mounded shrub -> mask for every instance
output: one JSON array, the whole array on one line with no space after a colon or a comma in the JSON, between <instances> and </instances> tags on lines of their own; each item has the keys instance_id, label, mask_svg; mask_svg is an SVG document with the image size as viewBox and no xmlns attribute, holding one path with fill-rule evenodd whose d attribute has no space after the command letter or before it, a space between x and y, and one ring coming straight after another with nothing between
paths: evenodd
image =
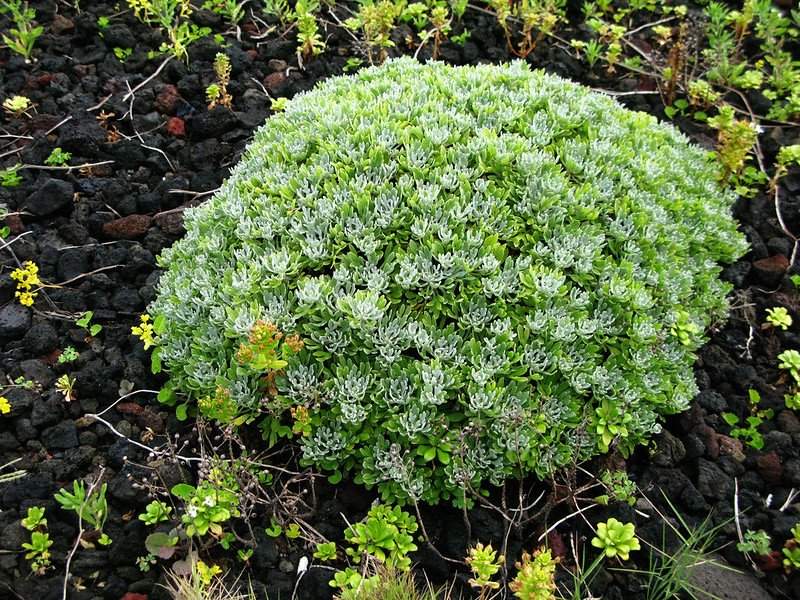
<instances>
[{"instance_id":1,"label":"mounded shrub","mask_svg":"<svg viewBox=\"0 0 800 600\"><path fill-rule=\"evenodd\" d=\"M696 391L691 365L708 323L725 318L727 285L718 280L718 261L732 262L746 250L729 212L733 196L720 190L704 152L672 127L565 80L528 69L524 63L460 68L401 59L327 82L292 101L286 111L267 120L218 194L186 216L187 235L160 258L165 271L151 312L165 322L158 352L170 371L171 385L209 416L231 418L231 407L258 418L270 443L283 434L298 438L305 464L316 464L337 477L349 472L390 499L463 502L465 489L481 490L521 471L545 477L560 467L618 446L625 453L659 429L659 416L684 410ZM275 377L267 372L288 363Z\"/></svg>"}]
</instances>

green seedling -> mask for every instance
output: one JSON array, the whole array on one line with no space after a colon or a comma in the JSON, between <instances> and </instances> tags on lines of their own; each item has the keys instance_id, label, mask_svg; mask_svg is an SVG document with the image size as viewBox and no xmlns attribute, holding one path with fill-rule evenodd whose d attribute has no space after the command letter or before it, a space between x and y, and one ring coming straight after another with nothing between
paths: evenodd
<instances>
[{"instance_id":1,"label":"green seedling","mask_svg":"<svg viewBox=\"0 0 800 600\"><path fill-rule=\"evenodd\" d=\"M604 551L606 557L611 558L617 556L622 560L628 560L630 552L641 549L639 541L635 536L635 526L631 523L622 523L616 519L612 518L603 523L598 523L596 531L596 535L591 541L591 545Z\"/></svg>"},{"instance_id":2,"label":"green seedling","mask_svg":"<svg viewBox=\"0 0 800 600\"><path fill-rule=\"evenodd\" d=\"M162 501L155 500L148 504L145 509L145 512L138 516L139 520L143 521L146 525L155 525L161 522L167 521L172 508Z\"/></svg>"},{"instance_id":3,"label":"green seedling","mask_svg":"<svg viewBox=\"0 0 800 600\"><path fill-rule=\"evenodd\" d=\"M71 153L62 151L61 147L56 147L51 153L45 160L44 163L49 166L62 166L66 164L72 157Z\"/></svg>"},{"instance_id":4,"label":"green seedling","mask_svg":"<svg viewBox=\"0 0 800 600\"><path fill-rule=\"evenodd\" d=\"M58 362L62 364L72 362L78 358L79 354L75 348L71 346L66 346L63 350L58 357Z\"/></svg>"},{"instance_id":5,"label":"green seedling","mask_svg":"<svg viewBox=\"0 0 800 600\"><path fill-rule=\"evenodd\" d=\"M44 517L45 509L41 507L34 507L36 506L28 508L27 517L21 520L21 525L30 531L34 531L41 527L46 527L47 523L47 519Z\"/></svg>"},{"instance_id":6,"label":"green seedling","mask_svg":"<svg viewBox=\"0 0 800 600\"><path fill-rule=\"evenodd\" d=\"M83 316L76 321L76 325L84 329L88 333L89 337L95 337L102 329L102 325L96 324L92 324L91 322L93 315L93 311L87 311Z\"/></svg>"}]
</instances>

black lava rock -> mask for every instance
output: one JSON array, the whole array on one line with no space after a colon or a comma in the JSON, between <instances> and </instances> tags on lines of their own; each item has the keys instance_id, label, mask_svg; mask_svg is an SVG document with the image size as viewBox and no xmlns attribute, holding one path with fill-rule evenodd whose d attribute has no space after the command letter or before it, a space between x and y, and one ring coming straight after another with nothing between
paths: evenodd
<instances>
[{"instance_id":1,"label":"black lava rock","mask_svg":"<svg viewBox=\"0 0 800 600\"><path fill-rule=\"evenodd\" d=\"M22 337L31 326L32 315L30 309L16 303L10 303L0 308L0 341L4 342Z\"/></svg>"},{"instance_id":2,"label":"black lava rock","mask_svg":"<svg viewBox=\"0 0 800 600\"><path fill-rule=\"evenodd\" d=\"M24 210L32 214L37 217L42 217L63 211L72 205L74 188L71 183L62 180L54 179L46 179L28 199L24 206Z\"/></svg>"},{"instance_id":3,"label":"black lava rock","mask_svg":"<svg viewBox=\"0 0 800 600\"><path fill-rule=\"evenodd\" d=\"M47 429L42 433L42 442L48 450L52 450L73 448L78 446L78 439L76 427L72 421L64 421L52 427Z\"/></svg>"},{"instance_id":4,"label":"black lava rock","mask_svg":"<svg viewBox=\"0 0 800 600\"><path fill-rule=\"evenodd\" d=\"M57 333L53 326L48 322L44 322L33 325L24 336L23 341L27 350L34 356L38 356L52 352L58 345Z\"/></svg>"}]
</instances>

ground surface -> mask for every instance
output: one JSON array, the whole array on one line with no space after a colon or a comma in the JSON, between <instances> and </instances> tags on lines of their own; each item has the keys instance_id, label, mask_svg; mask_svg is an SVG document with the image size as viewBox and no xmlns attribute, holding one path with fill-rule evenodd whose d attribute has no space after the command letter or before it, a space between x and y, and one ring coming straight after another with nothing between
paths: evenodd
<instances>
[{"instance_id":1,"label":"ground surface","mask_svg":"<svg viewBox=\"0 0 800 600\"><path fill-rule=\"evenodd\" d=\"M138 390L158 390L164 379L149 374L149 357L130 330L155 294L157 254L182 235L181 210L220 185L256 128L271 114L269 96L289 97L342 70L348 57L358 54L347 31L326 25L327 51L299 67L293 32L285 38L259 24L242 26L241 41L228 34L233 110L206 107L205 88L213 79L212 62L220 47L207 36L189 47L189 67L172 59L153 77L165 57L147 58L162 37L110 3L83 2L80 13L62 4L32 2L46 31L36 44L37 63L29 65L5 49L0 50L0 99L23 93L36 104L29 117L5 118L1 164L41 165L56 146L72 154L71 165L94 164L89 171L24 167L20 186L0 188L0 196L9 209L26 213L7 218L13 255L4 250L0 278L0 379L10 382L20 377L37 382L37 389L5 388L12 412L0 417L0 465L21 457L13 467L27 470L25 477L0 486L0 597L31 599L62 597L65 560L77 533L76 515L58 509L52 495L75 479L101 474L108 484L110 548L78 549L70 567L69 598L161 598L162 565L143 574L136 565L149 529L137 517L149 500L146 488L136 485L145 477L172 483L195 480L192 466L151 457L86 414L102 411L118 399L123 380ZM697 361L696 374L701 392L688 412L670 419L651 450L642 449L627 461L627 470L645 495L670 516L662 491L687 522L696 525L707 516L723 526L715 545L732 565L751 570L736 548L735 489L742 529L766 530L779 550L800 517L794 505L779 511L794 488L800 488L800 418L783 405L788 383L777 367L777 354L800 345L795 326L785 332L762 328L766 307L783 306L800 320L797 292L787 273L793 242L780 228L771 198L761 193L736 203L735 214L753 249L724 274L736 287L730 321L712 335ZM301 557L310 555L302 540L266 536L270 510L262 505L250 519L259 545L246 572L258 593L274 598L329 598L331 570L313 567L296 586L295 570ZM197 433L146 392L129 397L102 416L119 433L146 444L159 445L178 434L184 456L198 452ZM375 495L347 482L334 487L321 480L305 517L309 525L339 541L346 522L362 519ZM796 577L784 575L779 555L761 561L762 582L701 573L721 598L800 598ZM595 74L567 53L545 44L527 58L533 65L597 88L615 91L653 91L647 81ZM511 58L491 16L468 10L469 41L461 47L446 43L441 57L458 65ZM33 575L20 547L31 536L19 523L30 505L46 506L54 566L43 575ZM458 510L422 508L430 537L442 555L461 560L471 537ZM730 437L722 412L746 413L749 389L760 392L762 407L775 410L775 417L761 426L765 446L757 451ZM10 271L26 259L38 263L42 281L61 285L43 291L32 310L15 302ZM596 580L594 594L608 599L642 597L642 577L609 571ZM593 523L611 516L635 522L643 540L660 543L661 523L620 504L587 512ZM469 513L472 540L502 544L502 521L494 511L478 507ZM436 583L458 578L461 591L467 575L428 549L413 557ZM586 548L587 525L577 517L559 526L549 539L571 562L573 538ZM785 177L783 216L789 231L800 231L797 195L800 177ZM509 563L525 548L531 549L545 523L533 523L510 537ZM659 96L645 93L620 96L625 105L665 118ZM781 127L762 135L762 149L768 159L795 134ZM699 144L711 149L714 141L707 130L681 119L677 122ZM69 403L53 386L63 373L75 378L75 399ZM90 339L74 320L89 309L102 330ZM198 10L194 21L221 33L227 30L218 15ZM67 345L79 351L76 361L61 364L56 358ZM399 30L397 52L413 53ZM123 63L114 55L113 48L133 49ZM550 515L549 525L569 511L561 506ZM100 16L111 17L108 27L98 28ZM218 547L208 555L226 563ZM642 498L636 508L653 513Z\"/></svg>"}]
</instances>

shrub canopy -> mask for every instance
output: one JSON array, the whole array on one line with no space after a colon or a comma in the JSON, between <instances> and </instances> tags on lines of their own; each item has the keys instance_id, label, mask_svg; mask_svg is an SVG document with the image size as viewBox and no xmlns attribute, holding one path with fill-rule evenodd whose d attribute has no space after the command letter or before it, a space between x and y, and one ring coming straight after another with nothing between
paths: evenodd
<instances>
[{"instance_id":1,"label":"shrub canopy","mask_svg":"<svg viewBox=\"0 0 800 600\"><path fill-rule=\"evenodd\" d=\"M304 461L340 475L349 472L390 499L463 502L465 490L481 490L523 470L544 477L574 460L582 460L617 445L624 453L658 429L659 415L685 410L696 390L692 370L693 355L710 320L725 318L727 285L718 280L718 261L734 261L746 247L729 213L733 195L721 192L705 153L673 128L568 81L529 69L521 62L503 66L454 67L402 59L327 82L296 99L261 127L229 179L210 201L186 215L187 235L160 258L165 271L151 312L165 321L159 351L171 374L171 384L214 418L209 398L236 403L240 415L258 414L268 440L287 434L298 437ZM286 334L298 334L305 345L276 377L268 376L238 352L260 319Z\"/></svg>"}]
</instances>

